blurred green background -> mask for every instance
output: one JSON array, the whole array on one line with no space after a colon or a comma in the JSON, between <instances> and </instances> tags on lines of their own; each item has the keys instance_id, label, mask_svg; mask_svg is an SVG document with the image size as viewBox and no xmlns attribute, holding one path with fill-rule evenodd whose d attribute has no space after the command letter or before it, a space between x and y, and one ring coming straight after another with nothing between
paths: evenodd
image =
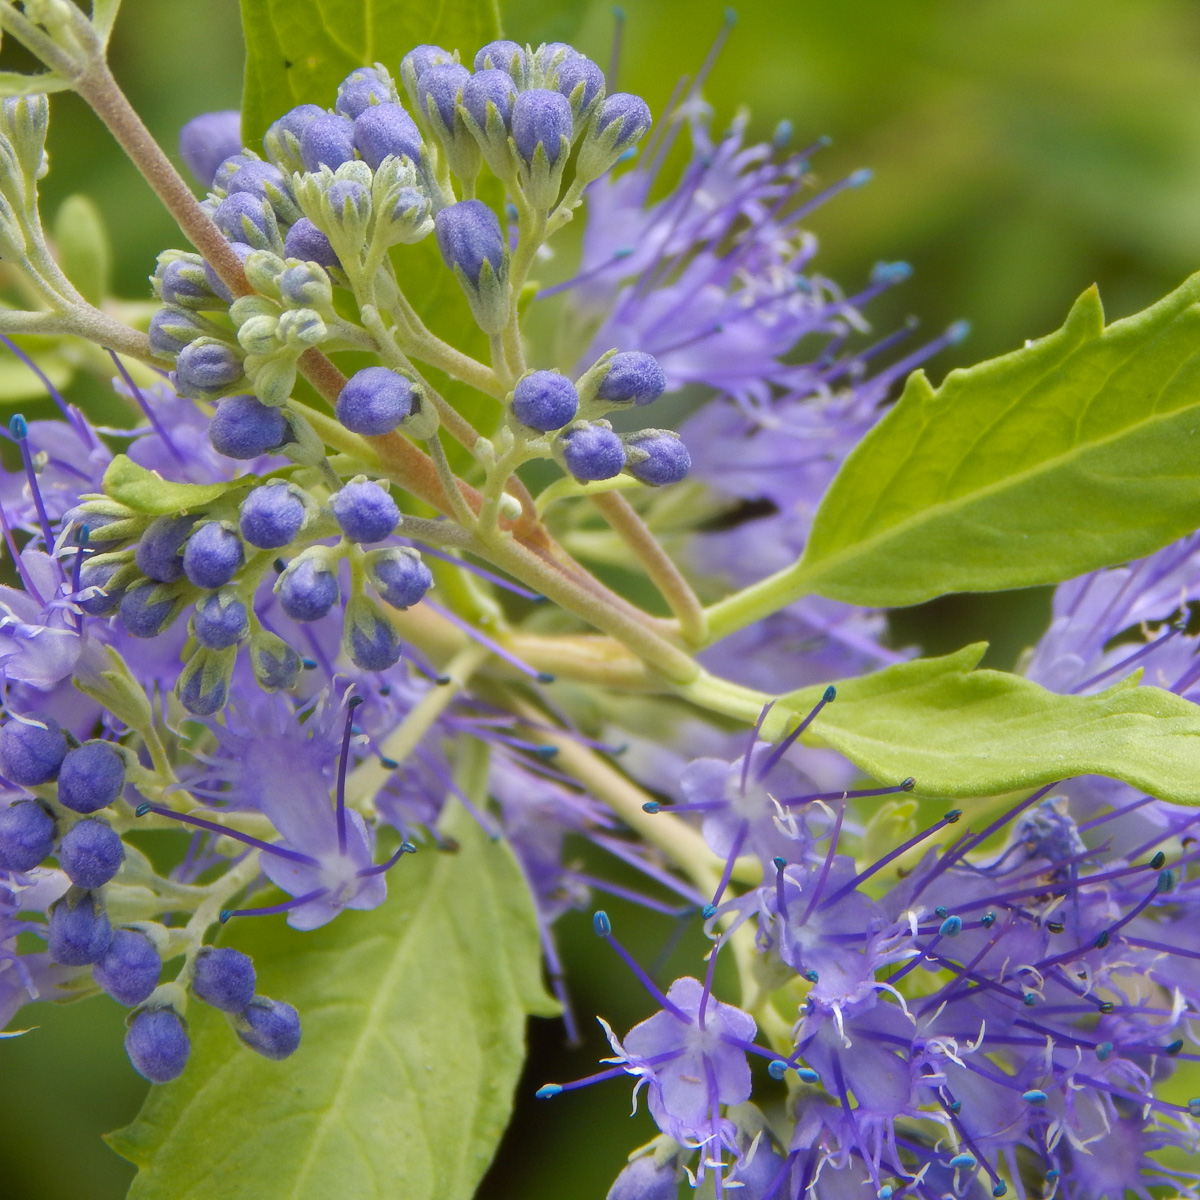
<instances>
[{"instance_id":1,"label":"blurred green background","mask_svg":"<svg viewBox=\"0 0 1200 1200\"><path fill-rule=\"evenodd\" d=\"M871 310L881 330L913 313L933 332L962 316L974 325L971 340L936 362L933 372L1007 350L1056 326L1079 291L1098 281L1110 317L1125 315L1156 299L1200 265L1200 7L1192 0L749 0L706 92L722 122L746 105L763 137L785 116L794 123L798 145L827 133L835 142L813 165L824 181L869 164L876 181L815 214L811 226L823 239L818 269L853 289L879 258L912 262L916 277ZM144 1089L121 1052L121 1011L101 998L62 1010L33 1005L23 1016L38 1031L0 1046L0 1199L5 1200L107 1200L122 1196L133 1170L105 1148L98 1135L132 1118ZM590 1017L597 1012L626 1029L649 1011L630 976L597 950L584 916L574 913L559 926L574 998L589 1040L581 1051L566 1051L559 1025L538 1021L531 1032L534 1053L515 1122L481 1194L491 1200L603 1197L626 1152L653 1133L648 1116L629 1119L629 1088L615 1083L535 1108L530 1094L540 1082L586 1074L604 1050ZM236 0L126 0L112 47L115 71L153 132L172 149L178 128L192 114L239 103L242 52ZM117 291L144 298L156 253L180 237L95 119L73 96L54 99L45 210L51 214L67 194L84 189L108 219L118 264ZM676 78L699 64L722 21L722 5L694 0L640 0L628 6L620 87L642 93L659 111ZM1022 625L998 647L997 662L1010 664L1046 607L1041 596L940 601L932 619L901 616L898 626L937 652L1021 618ZM522 40L570 40L604 64L613 23L610 5L512 0L504 6L507 34ZM651 962L670 936L669 923L614 903L611 911L635 953ZM695 962L684 947L667 968Z\"/></svg>"}]
</instances>

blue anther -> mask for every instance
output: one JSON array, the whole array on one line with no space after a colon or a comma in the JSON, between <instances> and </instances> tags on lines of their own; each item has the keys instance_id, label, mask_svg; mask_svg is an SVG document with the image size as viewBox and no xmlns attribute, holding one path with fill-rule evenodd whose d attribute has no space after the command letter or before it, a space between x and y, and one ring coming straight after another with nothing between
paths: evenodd
<instances>
[{"instance_id":1,"label":"blue anther","mask_svg":"<svg viewBox=\"0 0 1200 1200\"><path fill-rule=\"evenodd\" d=\"M1156 889L1159 894L1164 894L1173 890L1175 883L1175 873L1173 869L1168 868L1160 871L1156 885Z\"/></svg>"},{"instance_id":2,"label":"blue anther","mask_svg":"<svg viewBox=\"0 0 1200 1200\"><path fill-rule=\"evenodd\" d=\"M798 1067L796 1071L797 1076L802 1082L810 1084L815 1084L820 1081L820 1076L815 1070L805 1067Z\"/></svg>"},{"instance_id":3,"label":"blue anther","mask_svg":"<svg viewBox=\"0 0 1200 1200\"><path fill-rule=\"evenodd\" d=\"M773 862L777 870L783 870L787 864L787 860L781 856L777 856L773 858Z\"/></svg>"},{"instance_id":4,"label":"blue anther","mask_svg":"<svg viewBox=\"0 0 1200 1200\"><path fill-rule=\"evenodd\" d=\"M1096 1056L1101 1061L1105 1061L1111 1056L1114 1047L1112 1041L1105 1041L1096 1046Z\"/></svg>"},{"instance_id":5,"label":"blue anther","mask_svg":"<svg viewBox=\"0 0 1200 1200\"><path fill-rule=\"evenodd\" d=\"M135 816L140 817L144 816L152 810L152 804L148 803L144 803L137 806L135 810Z\"/></svg>"},{"instance_id":6,"label":"blue anther","mask_svg":"<svg viewBox=\"0 0 1200 1200\"><path fill-rule=\"evenodd\" d=\"M788 1063L782 1059L778 1059L769 1063L767 1069L769 1076L773 1079L778 1080L782 1080L785 1076L788 1069Z\"/></svg>"},{"instance_id":7,"label":"blue anther","mask_svg":"<svg viewBox=\"0 0 1200 1200\"><path fill-rule=\"evenodd\" d=\"M977 1165L977 1161L974 1156L968 1153L962 1153L953 1157L949 1163L950 1167L957 1169L972 1169Z\"/></svg>"},{"instance_id":8,"label":"blue anther","mask_svg":"<svg viewBox=\"0 0 1200 1200\"><path fill-rule=\"evenodd\" d=\"M543 1100L552 1098L560 1094L563 1090L562 1086L557 1084L547 1084L538 1089L535 1094L535 1098Z\"/></svg>"},{"instance_id":9,"label":"blue anther","mask_svg":"<svg viewBox=\"0 0 1200 1200\"><path fill-rule=\"evenodd\" d=\"M962 921L960 917L956 916L949 916L941 924L938 931L940 936L951 937L957 936L962 931Z\"/></svg>"},{"instance_id":10,"label":"blue anther","mask_svg":"<svg viewBox=\"0 0 1200 1200\"><path fill-rule=\"evenodd\" d=\"M874 172L869 168L864 168L854 172L847 178L846 182L847 186L855 188L865 186L873 177Z\"/></svg>"},{"instance_id":11,"label":"blue anther","mask_svg":"<svg viewBox=\"0 0 1200 1200\"><path fill-rule=\"evenodd\" d=\"M1165 855L1162 851L1158 851L1151 859L1149 865L1151 869L1158 870L1162 868L1165 864Z\"/></svg>"},{"instance_id":12,"label":"blue anther","mask_svg":"<svg viewBox=\"0 0 1200 1200\"><path fill-rule=\"evenodd\" d=\"M937 906L934 911L936 916L940 918L945 918L948 913L948 909L944 906Z\"/></svg>"},{"instance_id":13,"label":"blue anther","mask_svg":"<svg viewBox=\"0 0 1200 1200\"><path fill-rule=\"evenodd\" d=\"M1045 1104L1048 1098L1046 1093L1038 1089L1032 1089L1022 1094L1022 1099L1029 1104L1038 1105Z\"/></svg>"},{"instance_id":14,"label":"blue anther","mask_svg":"<svg viewBox=\"0 0 1200 1200\"><path fill-rule=\"evenodd\" d=\"M716 911L716 906L711 903L705 905L702 910L702 917L706 920L715 915Z\"/></svg>"},{"instance_id":15,"label":"blue anther","mask_svg":"<svg viewBox=\"0 0 1200 1200\"><path fill-rule=\"evenodd\" d=\"M1110 938L1110 932L1107 930L1103 930L1097 937L1095 943L1095 949L1103 949L1109 944Z\"/></svg>"},{"instance_id":16,"label":"blue anther","mask_svg":"<svg viewBox=\"0 0 1200 1200\"><path fill-rule=\"evenodd\" d=\"M661 806L659 802L655 801L648 801L642 804L642 810L649 814L658 814L661 810Z\"/></svg>"},{"instance_id":17,"label":"blue anther","mask_svg":"<svg viewBox=\"0 0 1200 1200\"><path fill-rule=\"evenodd\" d=\"M1189 1115L1194 1118L1200 1118L1200 1097L1188 1099L1187 1104Z\"/></svg>"},{"instance_id":18,"label":"blue anther","mask_svg":"<svg viewBox=\"0 0 1200 1200\"><path fill-rule=\"evenodd\" d=\"M611 922L607 914L604 910L597 910L593 916L593 929L597 936L602 937L607 937L611 935L612 929Z\"/></svg>"},{"instance_id":19,"label":"blue anther","mask_svg":"<svg viewBox=\"0 0 1200 1200\"><path fill-rule=\"evenodd\" d=\"M20 414L16 414L9 420L9 429L13 437L19 440L25 440L28 435L28 426L25 418Z\"/></svg>"},{"instance_id":20,"label":"blue anther","mask_svg":"<svg viewBox=\"0 0 1200 1200\"><path fill-rule=\"evenodd\" d=\"M949 326L944 336L948 344L958 344L965 340L969 335L971 331L971 325L969 321L963 320L959 320Z\"/></svg>"}]
</instances>

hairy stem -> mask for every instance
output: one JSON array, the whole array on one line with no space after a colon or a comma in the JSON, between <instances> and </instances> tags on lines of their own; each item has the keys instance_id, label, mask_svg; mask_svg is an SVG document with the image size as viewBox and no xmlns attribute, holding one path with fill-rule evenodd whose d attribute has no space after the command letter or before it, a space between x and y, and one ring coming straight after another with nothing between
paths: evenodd
<instances>
[{"instance_id":1,"label":"hairy stem","mask_svg":"<svg viewBox=\"0 0 1200 1200\"><path fill-rule=\"evenodd\" d=\"M681 635L692 645L701 645L707 640L707 626L703 608L691 587L638 514L619 492L611 491L593 495L590 500L638 560L679 621Z\"/></svg>"}]
</instances>

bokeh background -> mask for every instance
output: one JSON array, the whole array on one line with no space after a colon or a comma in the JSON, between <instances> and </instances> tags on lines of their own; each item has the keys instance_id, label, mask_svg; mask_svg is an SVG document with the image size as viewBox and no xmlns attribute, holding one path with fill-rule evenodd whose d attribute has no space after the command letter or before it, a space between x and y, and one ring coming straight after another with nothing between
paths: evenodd
<instances>
[{"instance_id":1,"label":"bokeh background","mask_svg":"<svg viewBox=\"0 0 1200 1200\"><path fill-rule=\"evenodd\" d=\"M706 92L721 122L747 106L754 131L766 138L782 118L793 122L798 145L825 134L834 142L813 164L825 182L863 165L875 169L875 181L815 214L810 226L822 237L819 269L852 290L878 259L910 261L916 275L872 310L880 329L916 314L931 333L962 316L972 321L972 338L936 362L933 373L1010 349L1055 327L1078 292L1098 281L1110 317L1125 316L1159 297L1200 266L1200 5L1187 0L748 0ZM106 1149L99 1135L132 1119L145 1088L122 1055L122 1010L102 997L67 1008L33 1005L24 1014L37 1031L0 1045L0 1200L109 1200L123 1195L134 1170ZM628 1151L653 1133L645 1114L629 1120L629 1088L616 1083L536 1107L530 1096L540 1082L586 1074L604 1050L590 1020L598 1012L623 1030L648 1014L647 1002L626 972L597 951L585 915L575 913L560 924L575 1002L589 1035L582 1050L567 1051L558 1024L537 1021L531 1031L533 1055L514 1124L481 1194L489 1200L600 1200ZM126 0L112 47L115 71L153 132L172 149L179 126L194 113L239 104L243 53L236 0ZM171 223L86 107L68 94L54 98L45 210L51 214L69 192L84 190L96 201L110 226L118 294L144 299L157 251L180 240ZM723 7L711 0L636 0L627 5L620 87L642 93L659 112L678 75L696 69L722 22ZM1046 616L1047 597L1041 593L953 599L895 616L897 635L939 652L983 633L994 636L993 663L1009 665ZM567 40L607 63L613 22L610 4L560 0L507 0L506 33L521 40ZM669 946L670 923L614 903L610 910L635 954L651 963ZM676 948L663 966L694 966L696 944Z\"/></svg>"}]
</instances>

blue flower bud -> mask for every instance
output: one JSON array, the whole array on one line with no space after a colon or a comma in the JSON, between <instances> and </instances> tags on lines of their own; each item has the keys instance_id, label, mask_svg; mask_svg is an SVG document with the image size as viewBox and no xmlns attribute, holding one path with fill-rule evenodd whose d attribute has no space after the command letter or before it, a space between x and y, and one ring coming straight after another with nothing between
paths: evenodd
<instances>
[{"instance_id":1,"label":"blue flower bud","mask_svg":"<svg viewBox=\"0 0 1200 1200\"><path fill-rule=\"evenodd\" d=\"M488 105L493 105L505 129L510 129L514 102L518 93L512 76L503 69L485 69L472 76L462 87L462 104L481 132L487 130Z\"/></svg>"},{"instance_id":2,"label":"blue flower bud","mask_svg":"<svg viewBox=\"0 0 1200 1200\"><path fill-rule=\"evenodd\" d=\"M72 890L50 908L47 925L47 948L51 961L66 966L79 966L90 965L100 961L108 949L112 939L111 925L101 899L93 892Z\"/></svg>"},{"instance_id":3,"label":"blue flower bud","mask_svg":"<svg viewBox=\"0 0 1200 1200\"><path fill-rule=\"evenodd\" d=\"M384 487L374 481L358 478L343 486L330 500L330 507L345 537L353 542L368 543L380 541L392 534L400 521L400 512L395 502Z\"/></svg>"},{"instance_id":4,"label":"blue flower bud","mask_svg":"<svg viewBox=\"0 0 1200 1200\"><path fill-rule=\"evenodd\" d=\"M207 261L203 264L206 280L216 296L227 302L231 302L233 298L232 293L213 268ZM243 264L247 258L256 248L245 243L236 240L230 243L230 248Z\"/></svg>"},{"instance_id":5,"label":"blue flower bud","mask_svg":"<svg viewBox=\"0 0 1200 1200\"><path fill-rule=\"evenodd\" d=\"M10 719L0 729L0 773L11 783L24 787L35 786L49 782L55 778L67 752L67 742L57 723L49 718L38 718L41 724L34 724L27 720Z\"/></svg>"},{"instance_id":6,"label":"blue flower bud","mask_svg":"<svg viewBox=\"0 0 1200 1200\"><path fill-rule=\"evenodd\" d=\"M134 560L139 570L151 580L161 583L175 582L183 577L184 571L182 549L195 523L195 518L188 516L163 516L157 518L146 528L135 550Z\"/></svg>"},{"instance_id":7,"label":"blue flower bud","mask_svg":"<svg viewBox=\"0 0 1200 1200\"><path fill-rule=\"evenodd\" d=\"M316 553L307 552L293 560L277 580L274 589L286 614L294 620L301 622L312 622L324 618L339 600L340 593L337 578L319 547Z\"/></svg>"},{"instance_id":8,"label":"blue flower bud","mask_svg":"<svg viewBox=\"0 0 1200 1200\"><path fill-rule=\"evenodd\" d=\"M254 998L256 983L256 973L251 957L231 947L203 947L197 956L191 991L204 1002L223 1011L236 1013L246 1008Z\"/></svg>"},{"instance_id":9,"label":"blue flower bud","mask_svg":"<svg viewBox=\"0 0 1200 1200\"><path fill-rule=\"evenodd\" d=\"M235 645L249 635L249 615L245 604L231 591L219 591L204 597L197 603L192 620L192 629L197 642L203 647L215 650L222 650Z\"/></svg>"},{"instance_id":10,"label":"blue flower bud","mask_svg":"<svg viewBox=\"0 0 1200 1200\"><path fill-rule=\"evenodd\" d=\"M574 383L556 371L539 370L528 373L519 380L514 388L512 404L513 415L524 425L542 432L558 429L574 419L579 405L579 397Z\"/></svg>"},{"instance_id":11,"label":"blue flower bud","mask_svg":"<svg viewBox=\"0 0 1200 1200\"><path fill-rule=\"evenodd\" d=\"M597 393L599 398L612 404L632 403L639 406L651 403L661 395L667 386L665 373L655 357L647 353L634 351L616 353L610 361L607 372L600 383Z\"/></svg>"},{"instance_id":12,"label":"blue flower bud","mask_svg":"<svg viewBox=\"0 0 1200 1200\"><path fill-rule=\"evenodd\" d=\"M353 161L355 157L354 124L348 117L338 114L324 113L306 125L300 138L300 153L306 172L315 173L324 165L334 171L345 162Z\"/></svg>"},{"instance_id":13,"label":"blue flower bud","mask_svg":"<svg viewBox=\"0 0 1200 1200\"><path fill-rule=\"evenodd\" d=\"M554 79L558 71L565 62L580 54L571 45L561 42L542 43L535 52L533 66L536 74L543 80L550 81Z\"/></svg>"},{"instance_id":14,"label":"blue flower bud","mask_svg":"<svg viewBox=\"0 0 1200 1200\"><path fill-rule=\"evenodd\" d=\"M438 46L429 44L422 44L415 47L404 56L400 65L400 75L411 100L415 106L419 107L417 88L419 78L434 66L455 62L455 55Z\"/></svg>"},{"instance_id":15,"label":"blue flower bud","mask_svg":"<svg viewBox=\"0 0 1200 1200\"><path fill-rule=\"evenodd\" d=\"M372 203L370 190L360 181L348 179L337 179L329 187L326 193L326 198L329 214L337 224L355 232L364 231L371 214Z\"/></svg>"},{"instance_id":16,"label":"blue flower bud","mask_svg":"<svg viewBox=\"0 0 1200 1200\"><path fill-rule=\"evenodd\" d=\"M191 342L202 336L210 336L220 330L215 325L194 313L172 305L166 305L155 312L151 318L148 331L151 350L160 356L173 358Z\"/></svg>"},{"instance_id":17,"label":"blue flower bud","mask_svg":"<svg viewBox=\"0 0 1200 1200\"><path fill-rule=\"evenodd\" d=\"M230 242L241 242L259 249L269 249L277 244L279 235L275 215L269 204L259 197L247 192L239 192L228 196L220 202L213 214L213 221Z\"/></svg>"},{"instance_id":18,"label":"blue flower bud","mask_svg":"<svg viewBox=\"0 0 1200 1200\"><path fill-rule=\"evenodd\" d=\"M286 690L294 685L301 668L301 660L299 654L279 637L264 630L259 630L251 636L250 647L252 667L259 686L268 691Z\"/></svg>"},{"instance_id":19,"label":"blue flower bud","mask_svg":"<svg viewBox=\"0 0 1200 1200\"><path fill-rule=\"evenodd\" d=\"M118 612L119 618L124 628L131 636L149 639L157 636L168 627L177 615L181 606L179 597L169 588L152 582L148 582L131 587L122 598Z\"/></svg>"},{"instance_id":20,"label":"blue flower bud","mask_svg":"<svg viewBox=\"0 0 1200 1200\"><path fill-rule=\"evenodd\" d=\"M314 263L305 262L285 269L278 277L277 285L284 304L297 308L308 308L327 313L332 309L332 288L327 273Z\"/></svg>"},{"instance_id":21,"label":"blue flower bud","mask_svg":"<svg viewBox=\"0 0 1200 1200\"><path fill-rule=\"evenodd\" d=\"M626 93L614 93L605 99L596 118L596 130L599 135L612 127L616 130L612 148L617 151L624 150L642 138L652 125L652 117L648 105L641 97Z\"/></svg>"},{"instance_id":22,"label":"blue flower bud","mask_svg":"<svg viewBox=\"0 0 1200 1200\"><path fill-rule=\"evenodd\" d=\"M413 388L411 382L398 372L382 367L375 366L361 369L351 377L339 395L335 405L335 416L346 428L355 433L367 436L378 436L391 432L411 413L413 405Z\"/></svg>"},{"instance_id":23,"label":"blue flower bud","mask_svg":"<svg viewBox=\"0 0 1200 1200\"><path fill-rule=\"evenodd\" d=\"M120 929L114 932L108 949L93 969L93 978L105 993L122 1005L133 1007L147 999L157 986L161 971L161 959L151 940L142 933L132 929Z\"/></svg>"},{"instance_id":24,"label":"blue flower bud","mask_svg":"<svg viewBox=\"0 0 1200 1200\"><path fill-rule=\"evenodd\" d=\"M338 87L335 111L354 120L370 107L390 102L394 97L394 89L390 81L373 67L360 67L352 71Z\"/></svg>"},{"instance_id":25,"label":"blue flower bud","mask_svg":"<svg viewBox=\"0 0 1200 1200\"><path fill-rule=\"evenodd\" d=\"M567 98L577 121L586 119L592 109L602 97L605 89L605 75L594 62L582 55L575 55L564 60L558 68L553 86L555 91Z\"/></svg>"},{"instance_id":26,"label":"blue flower bud","mask_svg":"<svg viewBox=\"0 0 1200 1200\"><path fill-rule=\"evenodd\" d=\"M402 653L402 646L398 631L382 610L365 595L353 596L347 606L343 634L343 644L347 653L356 666L365 671L383 671L398 663Z\"/></svg>"},{"instance_id":27,"label":"blue flower bud","mask_svg":"<svg viewBox=\"0 0 1200 1200\"><path fill-rule=\"evenodd\" d=\"M136 1071L152 1083L161 1084L175 1079L182 1073L190 1053L190 1041L182 1020L171 1008L159 1008L140 1011L131 1020L125 1039L125 1049Z\"/></svg>"},{"instance_id":28,"label":"blue flower bud","mask_svg":"<svg viewBox=\"0 0 1200 1200\"><path fill-rule=\"evenodd\" d=\"M387 156L406 157L418 164L422 158L423 143L420 132L409 114L399 104L382 103L368 108L355 118L354 127L355 144L362 158L373 170L377 170Z\"/></svg>"},{"instance_id":29,"label":"blue flower bud","mask_svg":"<svg viewBox=\"0 0 1200 1200\"><path fill-rule=\"evenodd\" d=\"M388 547L368 552L364 565L370 583L385 602L396 608L405 609L419 602L433 585L433 575L416 550L408 547Z\"/></svg>"},{"instance_id":30,"label":"blue flower bud","mask_svg":"<svg viewBox=\"0 0 1200 1200\"><path fill-rule=\"evenodd\" d=\"M630 475L642 482L652 486L663 486L681 481L691 469L690 455L685 445L674 432L667 430L646 430L627 436L625 440L628 456L627 470Z\"/></svg>"},{"instance_id":31,"label":"blue flower bud","mask_svg":"<svg viewBox=\"0 0 1200 1200\"><path fill-rule=\"evenodd\" d=\"M124 858L124 847L119 835L101 820L88 818L75 823L60 839L57 849L57 856L62 869L76 886L90 890L100 888L115 876Z\"/></svg>"},{"instance_id":32,"label":"blue flower bud","mask_svg":"<svg viewBox=\"0 0 1200 1200\"><path fill-rule=\"evenodd\" d=\"M187 712L200 717L210 716L221 710L227 701L230 679L236 660L236 649L214 650L202 647L195 652L187 662L177 682L176 693Z\"/></svg>"},{"instance_id":33,"label":"blue flower bud","mask_svg":"<svg viewBox=\"0 0 1200 1200\"><path fill-rule=\"evenodd\" d=\"M462 90L470 75L466 68L454 63L445 63L430 68L419 76L417 87L419 106L422 115L427 116L436 130L439 122L444 133L452 133L455 127L456 107Z\"/></svg>"},{"instance_id":34,"label":"blue flower bud","mask_svg":"<svg viewBox=\"0 0 1200 1200\"><path fill-rule=\"evenodd\" d=\"M306 520L307 510L302 494L295 486L282 481L272 481L250 492L242 503L239 513L239 526L242 536L249 544L262 549L278 549L291 543L299 534Z\"/></svg>"},{"instance_id":35,"label":"blue flower bud","mask_svg":"<svg viewBox=\"0 0 1200 1200\"><path fill-rule=\"evenodd\" d=\"M0 810L0 870L15 872L30 871L44 861L53 850L56 827L54 819L38 801L30 799L17 801Z\"/></svg>"},{"instance_id":36,"label":"blue flower bud","mask_svg":"<svg viewBox=\"0 0 1200 1200\"><path fill-rule=\"evenodd\" d=\"M257 160L248 160L231 172L225 187L227 195L246 193L270 203L272 198L271 191L287 194L291 191L288 182L282 172L274 164Z\"/></svg>"},{"instance_id":37,"label":"blue flower bud","mask_svg":"<svg viewBox=\"0 0 1200 1200\"><path fill-rule=\"evenodd\" d=\"M108 616L117 610L125 590L122 586L110 586L113 579L123 568L123 564L116 562L96 563L89 560L84 563L80 572L80 589L98 588L103 590L87 598L74 601L81 610L92 616Z\"/></svg>"},{"instance_id":38,"label":"blue flower bud","mask_svg":"<svg viewBox=\"0 0 1200 1200\"><path fill-rule=\"evenodd\" d=\"M461 271L469 283L478 286L486 264L498 277L504 269L506 249L499 221L494 211L481 200L469 200L447 206L435 215L435 228L438 245L447 266Z\"/></svg>"},{"instance_id":39,"label":"blue flower bud","mask_svg":"<svg viewBox=\"0 0 1200 1200\"><path fill-rule=\"evenodd\" d=\"M300 154L300 140L307 126L319 117L325 115L325 110L314 104L303 104L290 110L274 122L268 129L264 137L264 148L269 159L283 171L292 172L303 170L303 164Z\"/></svg>"},{"instance_id":40,"label":"blue flower bud","mask_svg":"<svg viewBox=\"0 0 1200 1200\"><path fill-rule=\"evenodd\" d=\"M209 284L203 263L178 258L161 265L155 279L159 296L165 303L193 310L208 310L222 307L222 303Z\"/></svg>"},{"instance_id":41,"label":"blue flower bud","mask_svg":"<svg viewBox=\"0 0 1200 1200\"><path fill-rule=\"evenodd\" d=\"M202 588L211 589L222 587L233 579L244 563L244 552L241 540L233 526L225 522L210 522L199 526L187 541L183 554L183 570L190 582Z\"/></svg>"},{"instance_id":42,"label":"blue flower bud","mask_svg":"<svg viewBox=\"0 0 1200 1200\"><path fill-rule=\"evenodd\" d=\"M626 451L621 439L606 422L577 422L562 435L559 443L564 464L571 475L581 482L606 480L620 473L626 462Z\"/></svg>"},{"instance_id":43,"label":"blue flower bud","mask_svg":"<svg viewBox=\"0 0 1200 1200\"><path fill-rule=\"evenodd\" d=\"M518 94L514 103L512 115L512 137L518 153L527 165L531 165L538 149L542 149L548 163L552 165L566 155L573 135L573 116L569 100L557 92L541 89L532 89Z\"/></svg>"},{"instance_id":44,"label":"blue flower bud","mask_svg":"<svg viewBox=\"0 0 1200 1200\"><path fill-rule=\"evenodd\" d=\"M291 433L285 416L279 408L264 405L253 395L228 396L220 401L208 429L209 440L218 453L237 460L248 460L278 448L290 439Z\"/></svg>"},{"instance_id":45,"label":"blue flower bud","mask_svg":"<svg viewBox=\"0 0 1200 1200\"><path fill-rule=\"evenodd\" d=\"M120 753L109 742L89 741L76 748L69 750L63 760L58 777L58 801L76 813L89 814L100 810L113 803L120 795L125 783L125 763Z\"/></svg>"},{"instance_id":46,"label":"blue flower bud","mask_svg":"<svg viewBox=\"0 0 1200 1200\"><path fill-rule=\"evenodd\" d=\"M475 72L480 73L490 69L495 69L505 73L513 80L519 82L524 80L527 68L525 51L518 43L506 40L498 40L486 44L476 53L473 63Z\"/></svg>"},{"instance_id":47,"label":"blue flower bud","mask_svg":"<svg viewBox=\"0 0 1200 1200\"><path fill-rule=\"evenodd\" d=\"M234 1026L242 1041L254 1051L272 1060L281 1060L291 1055L298 1048L301 1037L300 1019L295 1007L259 995L243 1011Z\"/></svg>"},{"instance_id":48,"label":"blue flower bud","mask_svg":"<svg viewBox=\"0 0 1200 1200\"><path fill-rule=\"evenodd\" d=\"M327 236L308 219L302 217L291 226L284 240L283 249L285 258L315 263L323 267L340 267L340 262Z\"/></svg>"},{"instance_id":49,"label":"blue flower bud","mask_svg":"<svg viewBox=\"0 0 1200 1200\"><path fill-rule=\"evenodd\" d=\"M193 399L207 399L214 398L243 377L242 359L231 347L215 339L203 337L183 348L178 357L172 381L178 394Z\"/></svg>"},{"instance_id":50,"label":"blue flower bud","mask_svg":"<svg viewBox=\"0 0 1200 1200\"><path fill-rule=\"evenodd\" d=\"M675 1164L672 1159L662 1166L656 1165L656 1155L648 1154L629 1162L618 1175L607 1195L606 1200L675 1200L678 1189Z\"/></svg>"},{"instance_id":51,"label":"blue flower bud","mask_svg":"<svg viewBox=\"0 0 1200 1200\"><path fill-rule=\"evenodd\" d=\"M231 110L201 114L187 122L180 131L178 145L180 156L197 182L206 188L211 186L216 170L225 159L241 150L241 112Z\"/></svg>"},{"instance_id":52,"label":"blue flower bud","mask_svg":"<svg viewBox=\"0 0 1200 1200\"><path fill-rule=\"evenodd\" d=\"M225 190L234 174L243 166L259 160L253 158L239 150L222 161L214 174L211 185L213 190Z\"/></svg>"}]
</instances>

